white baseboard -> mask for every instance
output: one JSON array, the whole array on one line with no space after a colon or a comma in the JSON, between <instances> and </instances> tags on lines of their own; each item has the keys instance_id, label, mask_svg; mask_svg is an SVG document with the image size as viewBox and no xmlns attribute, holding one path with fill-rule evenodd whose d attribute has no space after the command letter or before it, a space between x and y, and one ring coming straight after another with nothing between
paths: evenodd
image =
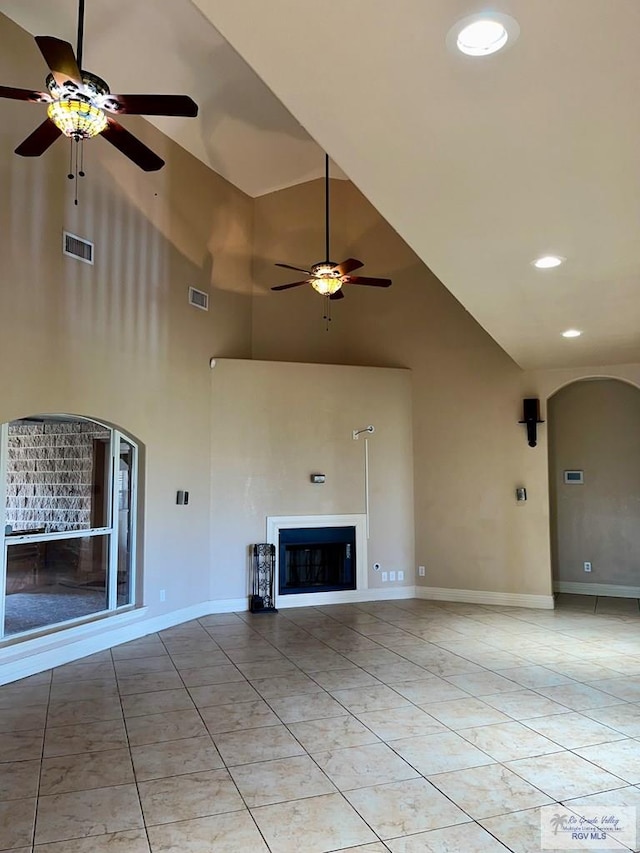
<instances>
[{"instance_id":1,"label":"white baseboard","mask_svg":"<svg viewBox=\"0 0 640 853\"><path fill-rule=\"evenodd\" d=\"M395 587L342 591L336 591L321 593L297 594L288 596L279 595L276 599L276 607L283 610L290 608L306 606L325 606L335 604L361 603L373 601L393 600L415 598L416 586L403 586Z\"/></svg>"},{"instance_id":2,"label":"white baseboard","mask_svg":"<svg viewBox=\"0 0 640 853\"><path fill-rule=\"evenodd\" d=\"M554 581L554 591L563 593L609 597L634 598L640 599L640 587L634 586L625 586L609 584L577 582Z\"/></svg>"},{"instance_id":3,"label":"white baseboard","mask_svg":"<svg viewBox=\"0 0 640 853\"><path fill-rule=\"evenodd\" d=\"M542 609L554 609L554 600L552 595L539 595L486 591L416 586L415 591L416 598L454 602L497 605Z\"/></svg>"},{"instance_id":4,"label":"white baseboard","mask_svg":"<svg viewBox=\"0 0 640 853\"><path fill-rule=\"evenodd\" d=\"M0 685L9 683L153 633L208 615L219 613L246 612L248 608L248 598L209 601L150 618L146 617L147 609L142 608L75 626L65 630L6 646L0 650ZM521 594L415 586L403 586L343 592L317 593L300 596L289 602L286 596L278 597L276 604L279 610L294 607L409 599L414 598L535 608L554 609L553 596ZM590 587L588 594L640 597L640 589L589 584L577 584L572 586ZM606 588L606 592L595 592L596 588ZM620 591L632 590L633 594Z\"/></svg>"},{"instance_id":5,"label":"white baseboard","mask_svg":"<svg viewBox=\"0 0 640 853\"><path fill-rule=\"evenodd\" d=\"M141 608L74 626L54 633L15 643L0 649L0 685L12 682L139 638L205 616L219 613L244 612L248 611L248 596L238 599L209 601L150 618L146 617L147 609ZM277 601L277 608L282 609L292 607L414 598L417 594L414 586L362 590L345 593L316 593L303 596L295 596L296 601L289 603L281 597ZM310 600L301 602L301 597Z\"/></svg>"},{"instance_id":6,"label":"white baseboard","mask_svg":"<svg viewBox=\"0 0 640 853\"><path fill-rule=\"evenodd\" d=\"M147 608L140 608L79 625L47 635L9 645L0 650L0 685L15 681L48 669L59 666L123 643L128 642L200 617L217 613L241 612L248 610L248 598L206 602L146 619Z\"/></svg>"}]
</instances>

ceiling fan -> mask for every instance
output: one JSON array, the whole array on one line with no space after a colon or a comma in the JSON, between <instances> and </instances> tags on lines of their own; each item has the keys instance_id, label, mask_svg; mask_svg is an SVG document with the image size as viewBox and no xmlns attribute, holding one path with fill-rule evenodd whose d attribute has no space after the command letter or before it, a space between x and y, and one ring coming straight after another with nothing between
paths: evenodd
<instances>
[{"instance_id":1,"label":"ceiling fan","mask_svg":"<svg viewBox=\"0 0 640 853\"><path fill-rule=\"evenodd\" d=\"M190 97L183 95L112 95L106 81L82 68L85 0L79 0L77 54L68 42L49 36L36 36L35 40L50 70L46 80L46 92L0 86L0 97L31 102L48 104L48 118L14 150L16 154L26 157L41 156L62 134L76 143L100 135L146 172L161 169L165 162L106 112L114 114L158 115L195 117L199 109Z\"/></svg>"},{"instance_id":2,"label":"ceiling fan","mask_svg":"<svg viewBox=\"0 0 640 853\"><path fill-rule=\"evenodd\" d=\"M281 291L309 284L319 293L331 301L345 298L342 289L343 285L350 284L388 288L392 283L391 279L364 277L351 275L351 273L365 265L355 258L350 258L340 263L329 260L330 255L329 244L330 234L329 211L329 157L326 153L325 158L325 256L326 260L314 263L309 270L283 263L275 263L276 266L303 272L308 276L304 280L272 287L271 291ZM327 309L325 319L330 320Z\"/></svg>"}]
</instances>

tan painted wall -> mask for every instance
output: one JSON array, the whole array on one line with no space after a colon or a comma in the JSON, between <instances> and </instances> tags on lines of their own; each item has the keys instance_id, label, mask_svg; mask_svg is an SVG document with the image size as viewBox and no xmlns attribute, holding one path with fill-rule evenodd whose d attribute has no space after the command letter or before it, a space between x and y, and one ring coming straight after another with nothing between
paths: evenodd
<instances>
[{"instance_id":1,"label":"tan painted wall","mask_svg":"<svg viewBox=\"0 0 640 853\"><path fill-rule=\"evenodd\" d=\"M548 401L549 465L552 521L552 557L555 580L568 582L640 586L640 570L638 560L640 547L640 391L626 382L605 380L576 382L562 389ZM563 481L563 470L580 469L584 471L584 485L566 485ZM583 561L590 561L594 567L591 573L584 573Z\"/></svg>"},{"instance_id":2,"label":"tan painted wall","mask_svg":"<svg viewBox=\"0 0 640 853\"><path fill-rule=\"evenodd\" d=\"M333 261L352 256L367 261L362 275L393 277L393 289L345 288L346 298L334 306L330 332L324 330L321 298L308 287L272 294L269 286L297 279L272 265L276 260L303 266L323 258L323 185L318 181L257 199L255 211L255 294L253 318L253 353L255 358L406 367L412 370L416 549L416 563L426 565L425 586L549 595L550 571L546 450L527 446L524 430L518 423L526 377L441 284L354 187L346 182L332 181ZM530 491L526 506L515 504L514 489L523 483Z\"/></svg>"},{"instance_id":3,"label":"tan painted wall","mask_svg":"<svg viewBox=\"0 0 640 853\"><path fill-rule=\"evenodd\" d=\"M252 202L141 119L122 120L168 162L163 171L145 175L102 139L87 142L79 207L74 207L68 173L68 145L61 140L41 158L32 161L14 156L13 149L44 117L43 106L5 100L1 101L0 144L0 422L40 412L75 413L116 424L144 444L146 451L145 579L144 600L151 616L208 599L209 523L210 357L214 352L236 358L250 355ZM0 15L0 80L7 85L42 87L44 66L32 38ZM62 228L96 241L96 263L93 267L62 257ZM211 310L207 313L188 306L187 289L192 284L211 293ZM190 506L176 507L175 490L190 489ZM166 604L159 604L158 588L166 588Z\"/></svg>"},{"instance_id":4,"label":"tan painted wall","mask_svg":"<svg viewBox=\"0 0 640 853\"><path fill-rule=\"evenodd\" d=\"M405 574L404 583L386 583L385 588L413 584L413 480L411 404L411 374L405 370L221 359L212 372L211 486L212 492L212 599L235 599L247 594L247 545L265 540L267 516L346 514L365 513L364 466L364 435L354 441L352 431L373 424L376 432L369 436L370 538L368 545L369 587L382 587L381 575L370 568L375 561L385 570L402 570ZM325 485L310 484L310 473L325 473Z\"/></svg>"}]
</instances>

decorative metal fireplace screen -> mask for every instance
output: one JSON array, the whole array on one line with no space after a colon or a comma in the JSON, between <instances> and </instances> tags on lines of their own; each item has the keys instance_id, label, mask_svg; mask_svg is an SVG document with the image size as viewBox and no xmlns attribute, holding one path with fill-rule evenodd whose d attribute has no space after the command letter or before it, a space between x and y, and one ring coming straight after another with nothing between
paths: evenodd
<instances>
[{"instance_id":1,"label":"decorative metal fireplace screen","mask_svg":"<svg viewBox=\"0 0 640 853\"><path fill-rule=\"evenodd\" d=\"M279 586L278 591L280 595L346 590L356 590L356 526L341 526L339 527L324 527L280 529L279 540Z\"/></svg>"},{"instance_id":2,"label":"decorative metal fireplace screen","mask_svg":"<svg viewBox=\"0 0 640 853\"><path fill-rule=\"evenodd\" d=\"M267 543L254 544L252 550L251 587L252 591L249 597L249 608L252 613L277 612L274 601L275 545Z\"/></svg>"}]
</instances>

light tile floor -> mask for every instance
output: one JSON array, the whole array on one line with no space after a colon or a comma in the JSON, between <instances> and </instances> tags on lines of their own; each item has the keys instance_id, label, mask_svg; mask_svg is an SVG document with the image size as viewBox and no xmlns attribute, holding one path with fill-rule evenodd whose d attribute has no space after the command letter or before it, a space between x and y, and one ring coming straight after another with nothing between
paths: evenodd
<instances>
[{"instance_id":1,"label":"light tile floor","mask_svg":"<svg viewBox=\"0 0 640 853\"><path fill-rule=\"evenodd\" d=\"M540 807L549 804L579 815L585 806L640 806L640 617L636 601L562 596L555 612L413 600L288 610L272 615L229 614L203 618L0 688L0 850L21 853L325 853L339 850L354 853L471 853L540 852Z\"/></svg>"}]
</instances>

